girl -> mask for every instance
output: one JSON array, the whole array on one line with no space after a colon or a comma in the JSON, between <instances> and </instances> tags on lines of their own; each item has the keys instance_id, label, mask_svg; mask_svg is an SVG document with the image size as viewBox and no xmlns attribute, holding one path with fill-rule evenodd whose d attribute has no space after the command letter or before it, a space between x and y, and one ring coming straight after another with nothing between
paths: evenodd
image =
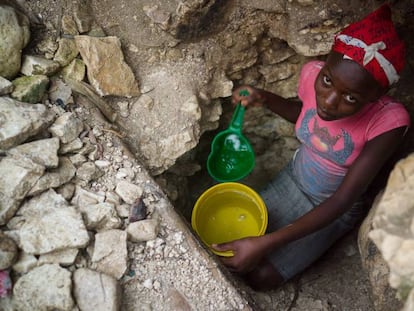
<instances>
[{"instance_id":1,"label":"girl","mask_svg":"<svg viewBox=\"0 0 414 311\"><path fill-rule=\"evenodd\" d=\"M241 102L243 106L262 105L295 124L296 135L302 144L290 162L260 194L268 207L269 222L267 234L260 237L251 237L212 246L219 251L233 250L235 256L221 259L223 263L232 271L243 274L254 289L268 289L281 284L303 270L324 253L333 243L356 225L364 215L362 207L361 196L384 164L401 142L410 122L408 113L403 106L385 94L389 87L396 82L404 64L404 44L398 37L391 19L390 7L384 5L360 21L350 25L335 37L332 49L325 62L313 61L303 67L299 81L298 96L301 102L291 101L266 91L249 86L238 87L233 94L233 103ZM249 92L248 96L238 95L243 88Z\"/></svg>"}]
</instances>

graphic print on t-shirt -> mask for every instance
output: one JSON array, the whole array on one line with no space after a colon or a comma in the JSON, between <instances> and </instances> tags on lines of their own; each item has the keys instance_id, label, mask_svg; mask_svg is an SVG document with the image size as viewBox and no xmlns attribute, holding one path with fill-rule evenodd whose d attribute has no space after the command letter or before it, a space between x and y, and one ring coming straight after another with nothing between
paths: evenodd
<instances>
[{"instance_id":1,"label":"graphic print on t-shirt","mask_svg":"<svg viewBox=\"0 0 414 311\"><path fill-rule=\"evenodd\" d=\"M339 165L343 165L354 150L354 144L348 132L341 128L341 133L337 135L333 135L329 132L327 127L320 127L315 117L316 115L316 109L310 109L306 111L297 133L300 141L322 157L338 164ZM340 139L342 142L342 146L338 147Z\"/></svg>"}]
</instances>

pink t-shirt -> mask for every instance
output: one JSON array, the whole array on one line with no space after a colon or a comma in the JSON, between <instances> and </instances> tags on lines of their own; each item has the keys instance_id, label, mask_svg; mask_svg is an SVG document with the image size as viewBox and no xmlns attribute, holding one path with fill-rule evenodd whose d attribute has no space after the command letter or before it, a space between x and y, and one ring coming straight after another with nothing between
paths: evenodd
<instances>
[{"instance_id":1,"label":"pink t-shirt","mask_svg":"<svg viewBox=\"0 0 414 311\"><path fill-rule=\"evenodd\" d=\"M314 85L316 78L324 63L319 61L312 61L303 66L299 82L298 95L302 101L303 106L295 127L297 136L302 144L295 156L294 163L294 171L302 190L319 203L333 194L341 183L349 168L361 152L366 142L383 133L398 127L409 126L410 119L405 107L388 96L383 96L377 101L367 105L354 115L342 119L331 121L323 121L316 112L316 99Z\"/></svg>"}]
</instances>

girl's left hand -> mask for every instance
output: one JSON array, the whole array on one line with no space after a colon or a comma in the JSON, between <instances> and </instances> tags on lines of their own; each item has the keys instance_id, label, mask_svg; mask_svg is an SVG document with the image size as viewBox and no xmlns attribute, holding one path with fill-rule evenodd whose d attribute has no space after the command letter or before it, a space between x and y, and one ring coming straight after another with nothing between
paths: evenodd
<instances>
[{"instance_id":1,"label":"girl's left hand","mask_svg":"<svg viewBox=\"0 0 414 311\"><path fill-rule=\"evenodd\" d=\"M253 270L265 255L265 251L262 247L260 241L260 237L250 237L226 243L218 244L213 244L212 246L215 250L220 251L233 251L234 256L230 257L220 257L220 259L224 265L228 267L230 271L239 273L243 274Z\"/></svg>"}]
</instances>

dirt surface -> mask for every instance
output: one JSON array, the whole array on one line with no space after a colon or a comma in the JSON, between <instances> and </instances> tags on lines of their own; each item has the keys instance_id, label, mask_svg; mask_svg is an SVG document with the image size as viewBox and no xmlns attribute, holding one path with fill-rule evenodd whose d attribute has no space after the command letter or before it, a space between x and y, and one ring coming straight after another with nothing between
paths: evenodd
<instances>
[{"instance_id":1,"label":"dirt surface","mask_svg":"<svg viewBox=\"0 0 414 311\"><path fill-rule=\"evenodd\" d=\"M366 276L362 269L357 244L357 231L354 231L342 240L315 264L301 275L278 290L261 293L255 292L240 283L240 290L257 301L257 308L265 310L316 310L369 311L373 310L369 294L369 284ZM37 41L37 36L56 35L42 25L48 23L56 24L62 13L63 1L52 1L45 0L31 1L17 0L18 3L22 3L31 11L26 11L31 18L40 22L33 24L33 42ZM117 2L103 1L95 8L103 12L111 11L112 16L123 16L126 7L130 6L138 12L136 1L129 0ZM104 30L119 37L124 41L138 42L140 38L126 37L125 29L116 24ZM126 309L134 309L131 307L140 305L142 307L134 310L142 310L146 308L134 299L134 288L126 286L125 290L130 291L123 304ZM125 17L125 24L133 20L134 13ZM194 288L195 292L205 293L202 288ZM179 279L182 275L174 274L170 277ZM203 277L195 274L191 278ZM132 36L130 31L127 36ZM126 59L130 62L134 59ZM232 282L238 282L235 278ZM111 21L107 21L108 26Z\"/></svg>"}]
</instances>

